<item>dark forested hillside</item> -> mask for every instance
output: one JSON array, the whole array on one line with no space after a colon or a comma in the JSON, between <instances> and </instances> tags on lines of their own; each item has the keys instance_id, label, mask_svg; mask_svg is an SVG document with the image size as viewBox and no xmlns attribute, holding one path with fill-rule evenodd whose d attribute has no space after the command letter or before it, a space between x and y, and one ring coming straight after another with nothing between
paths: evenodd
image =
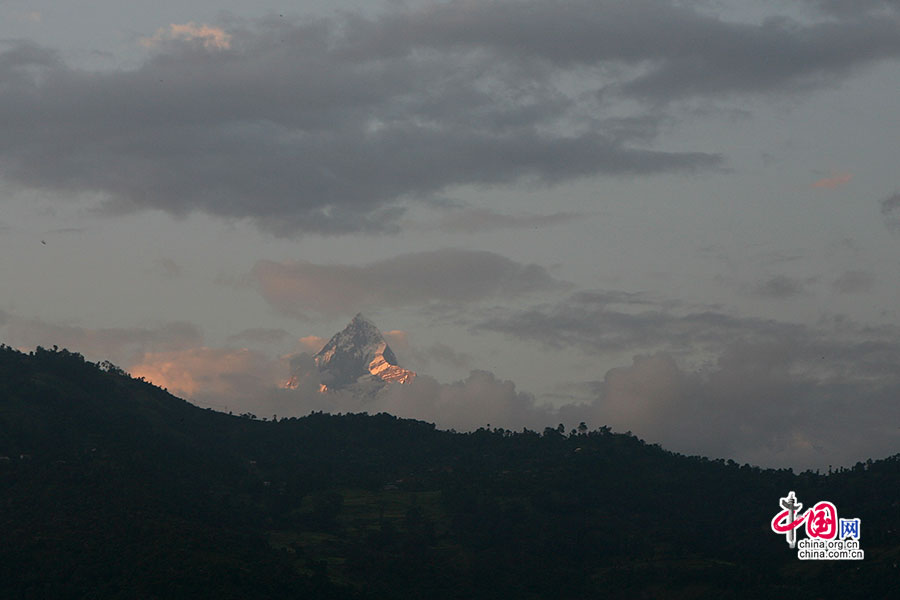
<instances>
[{"instance_id":1,"label":"dark forested hillside","mask_svg":"<svg viewBox=\"0 0 900 600\"><path fill-rule=\"evenodd\" d=\"M0 358L0 598L590 598L626 598L887 597L900 579L900 455L825 475L768 470L717 460L680 456L608 429L523 431L485 430L464 434L436 430L431 424L386 416L313 414L305 418L263 421L202 410L109 365L97 366L70 352L39 349L28 355L3 347ZM789 489L808 502L831 500L843 515L861 518L865 561L803 562L768 525Z\"/></svg>"}]
</instances>

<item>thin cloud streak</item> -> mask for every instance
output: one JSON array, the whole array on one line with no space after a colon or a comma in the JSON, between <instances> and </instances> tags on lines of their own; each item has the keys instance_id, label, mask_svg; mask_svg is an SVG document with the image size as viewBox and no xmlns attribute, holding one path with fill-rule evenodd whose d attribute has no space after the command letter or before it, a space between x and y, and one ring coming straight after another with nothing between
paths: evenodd
<instances>
[{"instance_id":1,"label":"thin cloud streak","mask_svg":"<svg viewBox=\"0 0 900 600\"><path fill-rule=\"evenodd\" d=\"M445 233L467 233L467 234L506 229L541 229L585 218L590 215L584 213L563 211L547 214L504 214L489 209L475 208L454 211L442 217L434 224L434 228Z\"/></svg>"},{"instance_id":2,"label":"thin cloud streak","mask_svg":"<svg viewBox=\"0 0 900 600\"><path fill-rule=\"evenodd\" d=\"M853 173L842 173L818 180L812 184L812 187L823 189L835 189L843 186L849 183L853 178Z\"/></svg>"},{"instance_id":3,"label":"thin cloud streak","mask_svg":"<svg viewBox=\"0 0 900 600\"><path fill-rule=\"evenodd\" d=\"M401 255L360 266L316 264L304 261L281 263L267 260L257 262L249 276L265 300L276 310L287 315L304 318L309 311L330 316L347 315L373 308L413 306L418 307L436 303L459 306L491 298L510 298L533 292L566 288L567 284L553 278L544 267L533 264L522 264L492 252L455 249L444 249Z\"/></svg>"},{"instance_id":4,"label":"thin cloud streak","mask_svg":"<svg viewBox=\"0 0 900 600\"><path fill-rule=\"evenodd\" d=\"M748 292L755 295L776 299L789 299L801 296L807 293L806 285L810 282L809 278L803 279L790 277L783 275L776 275L763 280L752 286L747 289Z\"/></svg>"}]
</instances>

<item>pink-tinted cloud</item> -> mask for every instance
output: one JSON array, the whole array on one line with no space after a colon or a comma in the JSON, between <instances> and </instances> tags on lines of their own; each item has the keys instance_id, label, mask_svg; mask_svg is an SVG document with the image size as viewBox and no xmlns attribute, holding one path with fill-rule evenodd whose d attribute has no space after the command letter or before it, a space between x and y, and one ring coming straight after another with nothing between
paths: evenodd
<instances>
[{"instance_id":1,"label":"pink-tinted cloud","mask_svg":"<svg viewBox=\"0 0 900 600\"><path fill-rule=\"evenodd\" d=\"M170 24L168 28L160 28L152 37L141 39L141 44L147 47L156 46L165 41L175 40L192 41L199 41L208 49L224 50L230 48L231 42L231 36L220 28L204 24L197 25L193 21L183 24Z\"/></svg>"},{"instance_id":2,"label":"pink-tinted cloud","mask_svg":"<svg viewBox=\"0 0 900 600\"><path fill-rule=\"evenodd\" d=\"M834 189L840 187L849 183L854 177L852 173L847 172L832 175L832 176L820 179L812 184L813 188L828 189Z\"/></svg>"},{"instance_id":3,"label":"pink-tinted cloud","mask_svg":"<svg viewBox=\"0 0 900 600\"><path fill-rule=\"evenodd\" d=\"M408 353L410 348L408 332L400 330L390 330L392 331L383 332L383 336L393 351L402 355Z\"/></svg>"},{"instance_id":4,"label":"pink-tinted cloud","mask_svg":"<svg viewBox=\"0 0 900 600\"><path fill-rule=\"evenodd\" d=\"M324 347L328 340L325 338L312 335L303 337L298 340L298 345L301 350L312 354L316 354Z\"/></svg>"},{"instance_id":5,"label":"pink-tinted cloud","mask_svg":"<svg viewBox=\"0 0 900 600\"><path fill-rule=\"evenodd\" d=\"M16 347L32 349L36 346L51 347L55 345L84 355L86 359L93 361L109 360L117 364L129 365L148 352L162 352L196 347L202 343L203 333L193 324L182 322L172 322L151 327L111 328L96 329L47 322L39 319L25 319L9 314L3 333L4 341Z\"/></svg>"},{"instance_id":6,"label":"pink-tinted cloud","mask_svg":"<svg viewBox=\"0 0 900 600\"><path fill-rule=\"evenodd\" d=\"M181 397L194 400L200 396L218 398L224 402L234 399L252 395L258 390L268 387L274 387L284 375L280 361L270 359L264 355L247 349L231 349L199 347L182 350L145 354L139 362L128 369L132 376L140 377Z\"/></svg>"}]
</instances>

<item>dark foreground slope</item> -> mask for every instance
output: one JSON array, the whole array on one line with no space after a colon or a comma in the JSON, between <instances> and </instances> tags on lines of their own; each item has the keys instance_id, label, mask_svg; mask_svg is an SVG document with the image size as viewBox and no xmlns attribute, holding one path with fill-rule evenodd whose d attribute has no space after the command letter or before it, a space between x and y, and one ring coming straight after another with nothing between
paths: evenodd
<instances>
[{"instance_id":1,"label":"dark foreground slope","mask_svg":"<svg viewBox=\"0 0 900 600\"><path fill-rule=\"evenodd\" d=\"M900 461L896 456L826 476L757 469L726 462L680 456L605 429L564 434L551 428L541 433L480 430L470 434L441 432L429 424L381 415L322 415L266 422L205 411L113 369L103 370L72 353L40 350L29 356L4 347L0 359L0 597L21 598L617 598L887 597L900 578ZM802 563L768 527L779 499L791 489L808 504L823 499L836 503L841 516L861 517L865 561Z\"/></svg>"}]
</instances>

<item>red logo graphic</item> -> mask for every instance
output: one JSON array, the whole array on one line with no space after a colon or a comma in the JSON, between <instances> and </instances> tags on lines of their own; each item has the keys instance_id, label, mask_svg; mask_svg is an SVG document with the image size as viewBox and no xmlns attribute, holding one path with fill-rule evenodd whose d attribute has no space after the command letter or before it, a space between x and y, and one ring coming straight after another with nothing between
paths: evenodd
<instances>
[{"instance_id":1,"label":"red logo graphic","mask_svg":"<svg viewBox=\"0 0 900 600\"><path fill-rule=\"evenodd\" d=\"M782 499L781 505L784 510L775 515L771 523L771 529L777 533L788 534L788 542L793 548L796 538L795 529L805 522L807 537L812 538L827 540L834 540L837 536L838 530L838 519L836 507L831 502L823 501L819 502L812 507L808 509L797 518L794 517L802 507L792 492L787 497Z\"/></svg>"},{"instance_id":2,"label":"red logo graphic","mask_svg":"<svg viewBox=\"0 0 900 600\"><path fill-rule=\"evenodd\" d=\"M771 528L775 533L783 535L790 548L797 548L797 558L801 560L864 560L864 551L859 547L860 529L860 518L838 518L836 506L829 501L821 501L801 513L804 505L798 501L794 491L790 491L786 497L780 498L779 505L782 510L775 515L771 521ZM807 538L798 540L798 531L801 524L805 524Z\"/></svg>"},{"instance_id":3,"label":"red logo graphic","mask_svg":"<svg viewBox=\"0 0 900 600\"><path fill-rule=\"evenodd\" d=\"M811 538L816 538L828 540L834 540L837 536L837 523L838 521L836 508L832 503L825 501L821 501L805 512L806 520L806 533Z\"/></svg>"}]
</instances>

